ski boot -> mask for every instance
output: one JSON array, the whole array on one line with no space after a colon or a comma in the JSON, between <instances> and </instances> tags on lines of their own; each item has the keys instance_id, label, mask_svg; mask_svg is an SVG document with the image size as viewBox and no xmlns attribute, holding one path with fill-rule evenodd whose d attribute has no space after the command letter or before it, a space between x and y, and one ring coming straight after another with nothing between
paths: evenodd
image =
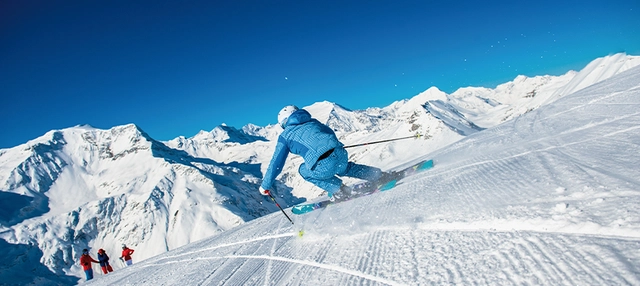
<instances>
[{"instance_id":1,"label":"ski boot","mask_svg":"<svg viewBox=\"0 0 640 286\"><path fill-rule=\"evenodd\" d=\"M340 202L348 200L352 195L353 191L351 188L343 184L340 188L340 190L339 191L329 195L330 199L330 201L335 202Z\"/></svg>"},{"instance_id":2,"label":"ski boot","mask_svg":"<svg viewBox=\"0 0 640 286\"><path fill-rule=\"evenodd\" d=\"M388 183L394 180L398 180L402 178L403 172L399 172L392 171L388 172L383 172L381 176L374 184L377 188Z\"/></svg>"}]
</instances>

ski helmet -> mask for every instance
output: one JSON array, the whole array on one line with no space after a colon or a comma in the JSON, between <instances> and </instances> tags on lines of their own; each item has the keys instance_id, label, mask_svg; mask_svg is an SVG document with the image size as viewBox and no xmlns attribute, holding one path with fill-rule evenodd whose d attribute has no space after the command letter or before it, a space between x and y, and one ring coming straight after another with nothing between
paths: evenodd
<instances>
[{"instance_id":1,"label":"ski helmet","mask_svg":"<svg viewBox=\"0 0 640 286\"><path fill-rule=\"evenodd\" d=\"M300 109L294 105L288 105L281 109L281 110L278 114L278 122L280 126L284 128L291 114Z\"/></svg>"}]
</instances>

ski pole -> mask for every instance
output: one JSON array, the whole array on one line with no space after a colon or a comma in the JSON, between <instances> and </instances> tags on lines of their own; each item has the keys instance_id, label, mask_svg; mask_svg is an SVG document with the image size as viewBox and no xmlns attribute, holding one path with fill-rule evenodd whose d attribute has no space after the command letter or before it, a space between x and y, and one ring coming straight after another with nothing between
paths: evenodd
<instances>
[{"instance_id":1,"label":"ski pole","mask_svg":"<svg viewBox=\"0 0 640 286\"><path fill-rule=\"evenodd\" d=\"M294 223L282 208L271 194L269 191L268 193L267 193L272 200L276 205L282 212L293 225Z\"/></svg>"},{"instance_id":2,"label":"ski pole","mask_svg":"<svg viewBox=\"0 0 640 286\"><path fill-rule=\"evenodd\" d=\"M414 138L418 138L422 136L421 134L417 133L417 134L410 136L402 137L398 138L390 139L383 140L370 142L357 144L346 146L342 147L344 148L348 148L361 146L375 144L393 141L405 139Z\"/></svg>"}]
</instances>

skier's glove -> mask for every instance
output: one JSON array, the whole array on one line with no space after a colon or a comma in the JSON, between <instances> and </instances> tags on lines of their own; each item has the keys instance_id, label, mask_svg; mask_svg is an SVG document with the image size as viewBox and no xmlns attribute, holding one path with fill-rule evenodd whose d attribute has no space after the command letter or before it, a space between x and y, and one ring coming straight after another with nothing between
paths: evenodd
<instances>
[{"instance_id":1,"label":"skier's glove","mask_svg":"<svg viewBox=\"0 0 640 286\"><path fill-rule=\"evenodd\" d=\"M269 190L265 190L262 186L261 188L260 186L259 191L261 194L267 196L265 195L269 195L270 191Z\"/></svg>"}]
</instances>

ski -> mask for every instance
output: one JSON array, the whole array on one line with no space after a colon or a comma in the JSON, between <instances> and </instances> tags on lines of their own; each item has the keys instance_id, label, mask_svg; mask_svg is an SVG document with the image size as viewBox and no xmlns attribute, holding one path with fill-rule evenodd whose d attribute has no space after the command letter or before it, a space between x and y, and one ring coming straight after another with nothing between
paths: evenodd
<instances>
[{"instance_id":1,"label":"ski","mask_svg":"<svg viewBox=\"0 0 640 286\"><path fill-rule=\"evenodd\" d=\"M399 171L399 177L376 187L372 187L370 182L365 182L354 185L352 188L356 194L344 201L346 201L365 196L389 190L394 188L400 180L425 170L433 168L433 160L425 160ZM341 203L342 201L335 202L328 199L317 202L299 205L292 207L292 213L298 215L308 213L314 210L321 209L333 204Z\"/></svg>"}]
</instances>

